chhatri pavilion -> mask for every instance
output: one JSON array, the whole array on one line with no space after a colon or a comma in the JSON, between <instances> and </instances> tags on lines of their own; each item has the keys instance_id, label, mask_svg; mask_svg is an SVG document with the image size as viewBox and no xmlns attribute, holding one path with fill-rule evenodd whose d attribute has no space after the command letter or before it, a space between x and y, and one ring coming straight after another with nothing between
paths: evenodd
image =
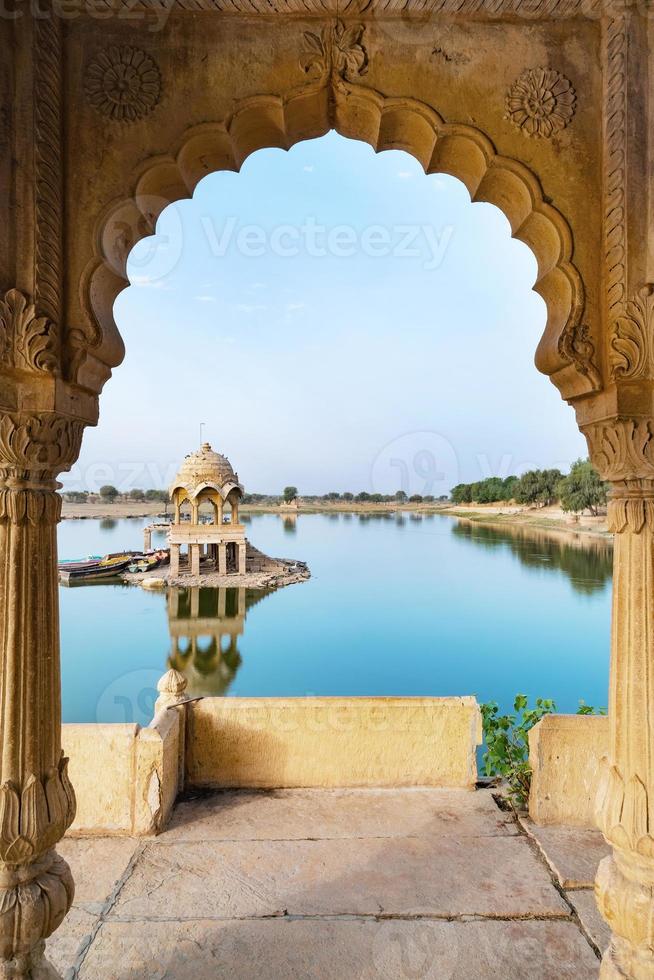
<instances>
[{"instance_id":1,"label":"chhatri pavilion","mask_svg":"<svg viewBox=\"0 0 654 980\"><path fill-rule=\"evenodd\" d=\"M204 442L199 450L187 456L170 488L170 497L174 507L174 517L169 533L170 559L170 573L172 578L185 573L199 577L202 559L209 558L212 564L211 569L223 574L231 572L244 574L246 570L246 549L245 526L239 523L239 503L243 495L243 488L228 459L213 450L209 442ZM182 562L183 548L187 559Z\"/></svg>"}]
</instances>

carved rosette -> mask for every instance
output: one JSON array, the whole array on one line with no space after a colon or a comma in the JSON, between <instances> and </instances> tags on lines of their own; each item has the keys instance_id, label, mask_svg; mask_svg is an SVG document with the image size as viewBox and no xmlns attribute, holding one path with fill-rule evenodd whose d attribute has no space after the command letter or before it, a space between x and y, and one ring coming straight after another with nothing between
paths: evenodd
<instances>
[{"instance_id":1,"label":"carved rosette","mask_svg":"<svg viewBox=\"0 0 654 980\"><path fill-rule=\"evenodd\" d=\"M0 301L0 357L4 365L18 369L34 372L46 372L58 374L59 364L56 333L53 325L46 317L38 316L34 305L18 289L10 289Z\"/></svg>"},{"instance_id":2,"label":"carved rosette","mask_svg":"<svg viewBox=\"0 0 654 980\"><path fill-rule=\"evenodd\" d=\"M153 58L141 49L126 45L109 47L98 55L88 66L84 86L85 93L92 106L101 114L117 121L132 122L142 118L151 112L159 102L161 91L161 73Z\"/></svg>"},{"instance_id":3,"label":"carved rosette","mask_svg":"<svg viewBox=\"0 0 654 980\"><path fill-rule=\"evenodd\" d=\"M368 71L368 54L363 42L365 26L360 24L346 25L340 19L325 25L320 34L307 31L303 35L305 53L301 61L301 66L306 74L315 77L320 77L327 74L337 76L351 83Z\"/></svg>"},{"instance_id":4,"label":"carved rosette","mask_svg":"<svg viewBox=\"0 0 654 980\"><path fill-rule=\"evenodd\" d=\"M576 104L576 96L574 88L569 79L554 69L540 67L525 70L513 84L506 97L506 116L525 136L549 139L565 128L574 116Z\"/></svg>"},{"instance_id":5,"label":"carved rosette","mask_svg":"<svg viewBox=\"0 0 654 980\"><path fill-rule=\"evenodd\" d=\"M610 356L612 376L614 380L654 380L654 354L652 333L654 329L654 285L646 284L641 288L633 299L627 303L625 314L617 317L613 330Z\"/></svg>"}]
</instances>

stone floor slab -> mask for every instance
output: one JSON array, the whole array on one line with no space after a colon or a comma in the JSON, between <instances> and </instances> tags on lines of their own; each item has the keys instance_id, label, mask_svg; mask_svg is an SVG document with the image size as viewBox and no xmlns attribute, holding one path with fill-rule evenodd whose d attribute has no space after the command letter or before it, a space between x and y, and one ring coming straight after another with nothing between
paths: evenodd
<instances>
[{"instance_id":1,"label":"stone floor slab","mask_svg":"<svg viewBox=\"0 0 654 980\"><path fill-rule=\"evenodd\" d=\"M595 897L594 890L576 890L565 894L577 913L583 926L594 945L603 953L608 947L610 940L610 930L608 925L600 914Z\"/></svg>"},{"instance_id":2,"label":"stone floor slab","mask_svg":"<svg viewBox=\"0 0 654 980\"><path fill-rule=\"evenodd\" d=\"M191 796L177 804L169 829L159 840L168 843L172 840L256 840L323 839L357 837L390 837L443 835L468 836L512 835L518 832L513 816L500 810L488 790L469 792L464 790L404 789L400 790L294 790L251 792L229 791Z\"/></svg>"},{"instance_id":3,"label":"stone floor slab","mask_svg":"<svg viewBox=\"0 0 654 980\"><path fill-rule=\"evenodd\" d=\"M124 874L138 845L137 841L127 838L72 838L66 838L58 844L57 850L68 863L71 868L75 884L75 905L92 914L100 914L117 883Z\"/></svg>"},{"instance_id":4,"label":"stone floor slab","mask_svg":"<svg viewBox=\"0 0 654 980\"><path fill-rule=\"evenodd\" d=\"M226 923L211 921L144 923L105 922L84 963L78 980L417 980L593 980L597 978L599 963L574 922L540 921L495 922L317 921L261 920Z\"/></svg>"},{"instance_id":5,"label":"stone floor slab","mask_svg":"<svg viewBox=\"0 0 654 980\"><path fill-rule=\"evenodd\" d=\"M62 976L66 977L67 972L73 965L81 948L87 945L98 921L98 917L80 908L72 908L62 925L46 943L46 956Z\"/></svg>"},{"instance_id":6,"label":"stone floor slab","mask_svg":"<svg viewBox=\"0 0 654 980\"><path fill-rule=\"evenodd\" d=\"M538 826L529 820L522 821L525 831L536 840L547 861L563 888L587 888L593 886L598 864L611 851L599 831L561 826Z\"/></svg>"},{"instance_id":7,"label":"stone floor slab","mask_svg":"<svg viewBox=\"0 0 654 980\"><path fill-rule=\"evenodd\" d=\"M194 842L147 845L112 910L111 917L161 919L171 917L171 901L177 918L239 918L278 915L429 915L433 916L484 915L507 917L521 915L568 915L570 910L552 884L549 874L525 837L484 837L377 840Z\"/></svg>"}]
</instances>

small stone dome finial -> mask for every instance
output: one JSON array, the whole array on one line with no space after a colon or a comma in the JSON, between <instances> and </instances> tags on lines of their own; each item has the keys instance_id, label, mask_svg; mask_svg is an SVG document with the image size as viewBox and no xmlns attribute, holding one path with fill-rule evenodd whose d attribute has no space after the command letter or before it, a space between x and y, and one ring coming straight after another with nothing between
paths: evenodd
<instances>
[{"instance_id":1,"label":"small stone dome finial","mask_svg":"<svg viewBox=\"0 0 654 980\"><path fill-rule=\"evenodd\" d=\"M155 715L160 711L176 705L182 704L186 699L185 693L187 686L187 679L181 672L175 669L170 669L158 681L157 688L159 695L155 704Z\"/></svg>"}]
</instances>

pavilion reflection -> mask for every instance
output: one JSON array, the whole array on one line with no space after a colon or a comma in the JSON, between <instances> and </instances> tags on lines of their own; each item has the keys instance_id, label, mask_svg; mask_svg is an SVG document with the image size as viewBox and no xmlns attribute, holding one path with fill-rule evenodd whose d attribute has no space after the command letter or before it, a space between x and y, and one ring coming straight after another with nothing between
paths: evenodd
<instances>
[{"instance_id":1,"label":"pavilion reflection","mask_svg":"<svg viewBox=\"0 0 654 980\"><path fill-rule=\"evenodd\" d=\"M257 590L238 588L170 587L167 596L167 608L171 647L168 665L184 674L188 684L186 692L189 697L224 695L233 681L243 660L237 644L244 631L247 614L254 605L270 594L270 590Z\"/></svg>"}]
</instances>

